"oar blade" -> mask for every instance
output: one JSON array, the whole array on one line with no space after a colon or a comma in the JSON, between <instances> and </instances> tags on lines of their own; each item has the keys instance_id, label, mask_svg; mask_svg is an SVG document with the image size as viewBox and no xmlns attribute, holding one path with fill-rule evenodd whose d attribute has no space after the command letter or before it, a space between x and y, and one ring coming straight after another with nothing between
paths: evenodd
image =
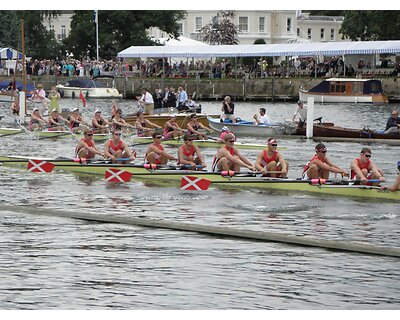
<instances>
[{"instance_id":1,"label":"oar blade","mask_svg":"<svg viewBox=\"0 0 400 320\"><path fill-rule=\"evenodd\" d=\"M120 170L112 168L108 168L105 173L105 180L109 182L128 182L131 180L132 174L132 173L122 170Z\"/></svg>"},{"instance_id":2,"label":"oar blade","mask_svg":"<svg viewBox=\"0 0 400 320\"><path fill-rule=\"evenodd\" d=\"M209 186L211 185L211 181L207 179L202 178L193 176L183 176L181 180L181 190L208 190Z\"/></svg>"},{"instance_id":3,"label":"oar blade","mask_svg":"<svg viewBox=\"0 0 400 320\"><path fill-rule=\"evenodd\" d=\"M55 165L47 161L43 160L29 159L28 161L27 170L31 172L45 172L47 173L52 172L53 168L54 170Z\"/></svg>"}]
</instances>

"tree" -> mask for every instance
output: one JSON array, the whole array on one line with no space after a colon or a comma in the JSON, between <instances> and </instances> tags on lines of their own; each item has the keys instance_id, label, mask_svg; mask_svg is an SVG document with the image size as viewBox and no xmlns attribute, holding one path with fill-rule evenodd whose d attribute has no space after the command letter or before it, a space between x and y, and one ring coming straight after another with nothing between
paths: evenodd
<instances>
[{"instance_id":1,"label":"tree","mask_svg":"<svg viewBox=\"0 0 400 320\"><path fill-rule=\"evenodd\" d=\"M240 43L237 37L240 29L233 22L235 15L235 11L219 11L210 23L204 26L201 30L203 37L203 41L212 45L234 45Z\"/></svg>"},{"instance_id":2,"label":"tree","mask_svg":"<svg viewBox=\"0 0 400 320\"><path fill-rule=\"evenodd\" d=\"M359 40L363 41L380 40L382 41L387 40L395 40L400 39L400 35L398 31L400 27L400 16L399 11L380 10L378 11L344 11L344 20L340 30L344 37L355 41Z\"/></svg>"},{"instance_id":3,"label":"tree","mask_svg":"<svg viewBox=\"0 0 400 320\"><path fill-rule=\"evenodd\" d=\"M179 37L179 25L177 22L185 17L186 11L132 11L110 10L108 11L98 11L99 41L99 55L104 58L108 59L116 56L118 52L132 45L156 45L148 36L146 30L152 27L157 27L165 32L171 37L175 38ZM69 35L63 42L65 50L73 53L76 58L82 58L88 56L92 58L96 56L96 26L92 19L93 15L93 11L76 11L73 16L71 24L71 30Z\"/></svg>"}]
</instances>

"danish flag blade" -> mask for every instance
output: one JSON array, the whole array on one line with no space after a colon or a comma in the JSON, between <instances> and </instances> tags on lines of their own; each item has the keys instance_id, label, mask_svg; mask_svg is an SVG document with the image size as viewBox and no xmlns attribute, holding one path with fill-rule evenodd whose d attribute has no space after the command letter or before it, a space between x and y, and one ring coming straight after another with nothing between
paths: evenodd
<instances>
[{"instance_id":1,"label":"danish flag blade","mask_svg":"<svg viewBox=\"0 0 400 320\"><path fill-rule=\"evenodd\" d=\"M110 168L108 168L105 173L105 177L106 181L113 182L128 182L131 180L132 174L132 173L126 171Z\"/></svg>"},{"instance_id":2,"label":"danish flag blade","mask_svg":"<svg viewBox=\"0 0 400 320\"><path fill-rule=\"evenodd\" d=\"M28 171L35 172L50 172L54 169L55 165L47 161L43 160L29 159L28 161L28 165L27 167Z\"/></svg>"},{"instance_id":3,"label":"danish flag blade","mask_svg":"<svg viewBox=\"0 0 400 320\"><path fill-rule=\"evenodd\" d=\"M211 181L207 179L199 178L201 177L189 176L183 176L181 182L181 188L179 189L186 190L206 190L210 187Z\"/></svg>"},{"instance_id":4,"label":"danish flag blade","mask_svg":"<svg viewBox=\"0 0 400 320\"><path fill-rule=\"evenodd\" d=\"M80 98L82 101L84 107L86 107L86 100L84 94L83 95L82 91L80 91Z\"/></svg>"}]
</instances>

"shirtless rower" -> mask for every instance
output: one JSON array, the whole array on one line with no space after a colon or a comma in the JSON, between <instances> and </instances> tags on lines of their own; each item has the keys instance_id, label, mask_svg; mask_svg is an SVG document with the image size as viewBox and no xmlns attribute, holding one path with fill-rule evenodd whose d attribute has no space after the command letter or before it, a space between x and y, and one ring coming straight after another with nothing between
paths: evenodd
<instances>
[{"instance_id":1,"label":"shirtless rower","mask_svg":"<svg viewBox=\"0 0 400 320\"><path fill-rule=\"evenodd\" d=\"M81 159L85 158L86 159L94 159L96 154L100 155L100 156L104 157L104 152L103 152L96 146L94 141L93 140L93 132L91 129L87 128L83 131L84 136L78 143L75 150L75 157Z\"/></svg>"},{"instance_id":2,"label":"shirtless rower","mask_svg":"<svg viewBox=\"0 0 400 320\"><path fill-rule=\"evenodd\" d=\"M278 141L274 138L269 138L267 141L267 149L263 150L258 154L255 166L257 170L258 170L264 175L262 176L285 178L288 172L288 163L283 157L280 152L277 151Z\"/></svg>"},{"instance_id":3,"label":"shirtless rower","mask_svg":"<svg viewBox=\"0 0 400 320\"><path fill-rule=\"evenodd\" d=\"M351 170L351 179L361 180L361 184L378 185L380 183L368 183L368 180L375 179L379 179L380 182L384 182L383 174L381 169L377 168L375 164L370 159L372 155L372 152L370 148L364 147L360 153L360 157L356 158L352 161L350 166Z\"/></svg>"},{"instance_id":4,"label":"shirtless rower","mask_svg":"<svg viewBox=\"0 0 400 320\"><path fill-rule=\"evenodd\" d=\"M156 131L152 133L153 143L148 146L145 156L145 159L146 163L155 164L167 164L169 160L178 160L177 158L170 154L165 151L164 148L161 143L163 137L161 133L162 132Z\"/></svg>"},{"instance_id":5,"label":"shirtless rower","mask_svg":"<svg viewBox=\"0 0 400 320\"><path fill-rule=\"evenodd\" d=\"M240 153L238 149L234 147L235 138L233 134L226 134L223 139L225 145L219 149L214 157L212 167L212 171L215 172L225 171L232 170L239 173L241 167L245 167L252 171L256 171L255 165L248 159Z\"/></svg>"},{"instance_id":6,"label":"shirtless rower","mask_svg":"<svg viewBox=\"0 0 400 320\"><path fill-rule=\"evenodd\" d=\"M349 176L349 173L345 170L332 163L332 162L326 155L327 150L325 145L321 143L318 143L315 148L316 153L310 161L304 166L303 170L302 179L319 179L317 178L329 179L330 172L334 173L338 173L344 176Z\"/></svg>"}]
</instances>

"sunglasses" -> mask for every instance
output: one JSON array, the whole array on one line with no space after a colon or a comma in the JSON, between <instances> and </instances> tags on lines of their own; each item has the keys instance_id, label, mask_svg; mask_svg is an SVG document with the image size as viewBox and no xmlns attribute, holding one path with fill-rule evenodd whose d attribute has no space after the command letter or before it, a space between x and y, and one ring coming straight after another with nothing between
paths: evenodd
<instances>
[{"instance_id":1,"label":"sunglasses","mask_svg":"<svg viewBox=\"0 0 400 320\"><path fill-rule=\"evenodd\" d=\"M392 116L397 116L397 114L392 114Z\"/></svg>"},{"instance_id":2,"label":"sunglasses","mask_svg":"<svg viewBox=\"0 0 400 320\"><path fill-rule=\"evenodd\" d=\"M194 141L194 139L186 139L186 141Z\"/></svg>"},{"instance_id":3,"label":"sunglasses","mask_svg":"<svg viewBox=\"0 0 400 320\"><path fill-rule=\"evenodd\" d=\"M366 156L364 157L371 158L372 155L370 154L363 154Z\"/></svg>"},{"instance_id":4,"label":"sunglasses","mask_svg":"<svg viewBox=\"0 0 400 320\"><path fill-rule=\"evenodd\" d=\"M273 147L277 147L279 145L275 144L269 144Z\"/></svg>"},{"instance_id":5,"label":"sunglasses","mask_svg":"<svg viewBox=\"0 0 400 320\"><path fill-rule=\"evenodd\" d=\"M89 136L93 136L93 134L91 133L85 135Z\"/></svg>"},{"instance_id":6,"label":"sunglasses","mask_svg":"<svg viewBox=\"0 0 400 320\"><path fill-rule=\"evenodd\" d=\"M114 133L114 135L119 136L121 136L121 133Z\"/></svg>"},{"instance_id":7,"label":"sunglasses","mask_svg":"<svg viewBox=\"0 0 400 320\"><path fill-rule=\"evenodd\" d=\"M162 139L162 136L156 136L156 139Z\"/></svg>"},{"instance_id":8,"label":"sunglasses","mask_svg":"<svg viewBox=\"0 0 400 320\"><path fill-rule=\"evenodd\" d=\"M228 140L228 142L233 143L236 141L234 140Z\"/></svg>"}]
</instances>

